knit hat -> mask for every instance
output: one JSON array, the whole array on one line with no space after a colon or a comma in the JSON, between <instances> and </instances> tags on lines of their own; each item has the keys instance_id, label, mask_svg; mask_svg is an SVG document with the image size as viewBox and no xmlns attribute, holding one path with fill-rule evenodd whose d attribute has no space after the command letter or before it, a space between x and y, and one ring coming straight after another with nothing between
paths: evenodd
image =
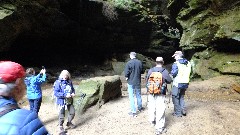
<instances>
[{"instance_id":1,"label":"knit hat","mask_svg":"<svg viewBox=\"0 0 240 135\"><path fill-rule=\"evenodd\" d=\"M8 61L0 61L0 83L8 83L16 81L19 78L23 78L25 75L25 69L19 64L14 62Z\"/></svg>"}]
</instances>

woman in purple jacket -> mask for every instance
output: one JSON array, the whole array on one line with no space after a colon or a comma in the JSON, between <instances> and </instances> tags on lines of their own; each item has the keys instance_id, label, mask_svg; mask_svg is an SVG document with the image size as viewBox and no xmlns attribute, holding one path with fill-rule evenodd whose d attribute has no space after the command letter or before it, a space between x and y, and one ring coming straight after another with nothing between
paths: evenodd
<instances>
[{"instance_id":1,"label":"woman in purple jacket","mask_svg":"<svg viewBox=\"0 0 240 135\"><path fill-rule=\"evenodd\" d=\"M71 82L71 77L70 73L66 70L63 70L60 75L58 80L55 81L54 86L54 94L57 98L57 102L59 109L59 118L60 134L67 132L65 131L63 126L65 114L65 106L66 106L69 113L68 114L68 120L67 125L66 123L67 128L73 128L76 126L72 124L72 121L75 115L75 109L73 103L73 98L75 95L75 90L73 87L72 80Z\"/></svg>"}]
</instances>

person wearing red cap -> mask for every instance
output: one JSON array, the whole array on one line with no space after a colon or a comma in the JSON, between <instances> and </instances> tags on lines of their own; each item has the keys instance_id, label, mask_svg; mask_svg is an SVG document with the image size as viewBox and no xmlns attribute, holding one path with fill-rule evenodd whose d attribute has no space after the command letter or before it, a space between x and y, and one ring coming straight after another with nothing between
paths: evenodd
<instances>
[{"instance_id":1,"label":"person wearing red cap","mask_svg":"<svg viewBox=\"0 0 240 135\"><path fill-rule=\"evenodd\" d=\"M26 71L26 76L25 80L24 80L27 87L27 97L29 102L30 108L30 110L36 112L38 115L42 101L42 93L41 86L46 80L46 70L45 68L41 70L39 74L35 75L35 70L32 68L28 68Z\"/></svg>"},{"instance_id":2,"label":"person wearing red cap","mask_svg":"<svg viewBox=\"0 0 240 135\"><path fill-rule=\"evenodd\" d=\"M17 103L17 102L21 100L25 94L26 88L24 81L25 75L25 71L23 67L19 64L14 62L8 61L0 61L0 134L3 135L14 135L18 134L23 135L33 135L31 134L40 135L44 135L48 134L48 132L38 117L38 115L34 112L24 109L20 109L20 108Z\"/></svg>"}]
</instances>

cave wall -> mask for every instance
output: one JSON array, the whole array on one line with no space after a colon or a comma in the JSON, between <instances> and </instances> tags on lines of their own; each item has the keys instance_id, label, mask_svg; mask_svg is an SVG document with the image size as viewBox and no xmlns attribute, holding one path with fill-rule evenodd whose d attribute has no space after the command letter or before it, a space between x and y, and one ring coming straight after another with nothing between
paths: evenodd
<instances>
[{"instance_id":1,"label":"cave wall","mask_svg":"<svg viewBox=\"0 0 240 135\"><path fill-rule=\"evenodd\" d=\"M128 12L124 10L118 9L117 10L118 15L116 20L109 20L102 12L103 5L100 3L92 1L70 0L5 0L0 2L1 13L5 13L0 18L0 56L1 60L10 59L28 65L42 63L55 65L61 63L83 63L87 62L96 63L100 63L106 59L106 58L111 59L112 55L117 53L121 54L128 53L131 51L135 51L154 58L160 55L164 55L167 59L177 48L179 39L173 41L169 38L158 32L159 29L154 28L153 24L148 22L139 22L140 19L135 12ZM159 15L168 12L167 8L162 7L167 4L166 0L162 0L162 3L156 6L162 8L159 11Z\"/></svg>"},{"instance_id":2,"label":"cave wall","mask_svg":"<svg viewBox=\"0 0 240 135\"><path fill-rule=\"evenodd\" d=\"M157 3L154 1L150 1L151 9L158 9L156 16L160 16L157 25L147 22L140 22L140 18L136 16L136 12L128 12L124 10L117 9L118 16L116 20L109 20L102 12L103 4L98 2L75 0L4 0L0 2L0 60L11 60L19 62L25 65L50 65L54 66L69 63L83 64L87 62L94 64L100 64L107 59L111 59L115 56L118 56L117 60L121 60L121 54L126 54L131 51L135 51L149 57L154 58L158 56L163 56L166 63L174 62L171 56L175 50L183 50L186 58L191 59L193 66L193 76L203 79L207 79L222 74L231 74L238 75L239 67L238 68L239 59L233 59L234 57L238 58L240 51L240 2L235 0L223 1L225 0L172 0L170 1L162 0ZM180 37L170 37L173 35L167 35L170 27L175 28L181 33ZM223 66L216 66L214 61L218 58L224 59ZM231 70L224 71L227 62L236 66L230 66ZM202 54L213 54L207 57ZM219 56L226 56L224 58Z\"/></svg>"},{"instance_id":3,"label":"cave wall","mask_svg":"<svg viewBox=\"0 0 240 135\"><path fill-rule=\"evenodd\" d=\"M230 74L239 75L239 66L240 61L239 57L240 51L240 0L230 0L226 1L222 0L188 0L190 1L182 0L173 0L171 4L169 4L169 9L171 9L171 13L175 16L177 20L182 27L183 31L180 42L180 46L184 51L188 58L192 60L194 72L193 76L198 77L202 79L207 79L216 76L224 74Z\"/></svg>"}]
</instances>

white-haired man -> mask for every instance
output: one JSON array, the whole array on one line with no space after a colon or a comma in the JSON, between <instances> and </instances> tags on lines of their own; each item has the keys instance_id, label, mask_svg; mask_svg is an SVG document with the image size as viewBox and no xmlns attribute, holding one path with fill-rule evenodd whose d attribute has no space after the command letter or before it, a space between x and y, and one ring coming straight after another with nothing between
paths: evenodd
<instances>
[{"instance_id":1,"label":"white-haired man","mask_svg":"<svg viewBox=\"0 0 240 135\"><path fill-rule=\"evenodd\" d=\"M182 51L176 51L173 56L176 61L172 66L171 75L172 73L173 79L172 98L174 106L174 111L173 116L179 117L186 116L186 111L184 98L185 92L188 87L190 79L191 67L190 61L189 63L187 60L188 59L183 58L183 54Z\"/></svg>"},{"instance_id":2,"label":"white-haired man","mask_svg":"<svg viewBox=\"0 0 240 135\"><path fill-rule=\"evenodd\" d=\"M24 109L20 109L18 106L17 102L22 99L25 94L26 88L24 81L25 75L25 71L23 67L19 64L14 62L8 61L0 61L0 134L3 135L33 135L31 134L38 135L44 135L48 134L47 130L46 129L38 117L38 116L35 112Z\"/></svg>"},{"instance_id":3,"label":"white-haired man","mask_svg":"<svg viewBox=\"0 0 240 135\"><path fill-rule=\"evenodd\" d=\"M135 117L137 116L136 112L137 112L135 105L134 98L134 93L136 94L138 110L140 113L144 108L142 106L141 89L141 73L143 69L143 66L141 61L136 58L136 53L131 51L129 55L131 60L128 61L125 67L124 72L128 85L128 90L129 98L130 102L131 112L129 112L129 115Z\"/></svg>"}]
</instances>

